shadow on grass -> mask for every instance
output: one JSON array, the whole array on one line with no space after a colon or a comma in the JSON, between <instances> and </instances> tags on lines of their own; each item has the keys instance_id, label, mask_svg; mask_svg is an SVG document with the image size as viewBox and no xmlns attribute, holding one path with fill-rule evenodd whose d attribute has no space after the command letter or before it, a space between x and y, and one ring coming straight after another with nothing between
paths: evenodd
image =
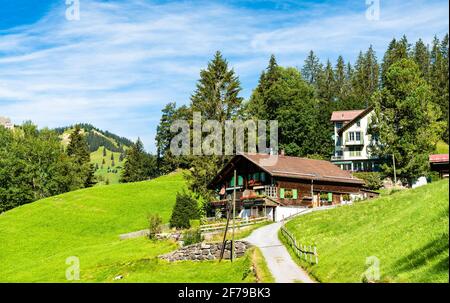
<instances>
[{"instance_id":1,"label":"shadow on grass","mask_svg":"<svg viewBox=\"0 0 450 303\"><path fill-rule=\"evenodd\" d=\"M422 266L425 266L427 262L432 260L440 255L442 255L449 250L449 240L448 235L443 234L438 238L428 243L419 249L415 250L408 255L400 259L395 263L393 268L395 269L396 273L390 273L393 274L397 274L400 272L405 272L409 271L414 270ZM429 272L432 275L437 274L448 273L449 268L448 255L447 258L434 265L433 267L430 267Z\"/></svg>"}]
</instances>

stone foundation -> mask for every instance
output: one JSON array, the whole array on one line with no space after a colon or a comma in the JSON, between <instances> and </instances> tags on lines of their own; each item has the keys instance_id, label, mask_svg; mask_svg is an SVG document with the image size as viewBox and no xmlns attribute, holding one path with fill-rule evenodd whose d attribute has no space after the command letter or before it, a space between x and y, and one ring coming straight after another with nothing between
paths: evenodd
<instances>
[{"instance_id":1,"label":"stone foundation","mask_svg":"<svg viewBox=\"0 0 450 303\"><path fill-rule=\"evenodd\" d=\"M212 260L219 259L222 246L222 243L199 243L186 246L181 248L173 252L163 255L159 256L159 258L167 260L173 262L173 261L192 260L198 261L203 260ZM242 241L235 241L235 257L242 257L245 253L251 246L248 242ZM224 253L224 259L230 259L231 251L231 243L227 242Z\"/></svg>"}]
</instances>

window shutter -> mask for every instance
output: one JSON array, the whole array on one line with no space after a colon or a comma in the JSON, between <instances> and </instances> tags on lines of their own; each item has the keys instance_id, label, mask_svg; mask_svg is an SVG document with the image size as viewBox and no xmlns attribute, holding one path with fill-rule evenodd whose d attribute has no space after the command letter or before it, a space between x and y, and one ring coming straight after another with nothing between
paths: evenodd
<instances>
[{"instance_id":1,"label":"window shutter","mask_svg":"<svg viewBox=\"0 0 450 303\"><path fill-rule=\"evenodd\" d=\"M243 176L239 175L238 178L238 184L239 186L243 186Z\"/></svg>"},{"instance_id":2,"label":"window shutter","mask_svg":"<svg viewBox=\"0 0 450 303\"><path fill-rule=\"evenodd\" d=\"M234 175L231 179L230 183L230 187L234 187L234 181L235 183L234 179Z\"/></svg>"},{"instance_id":3,"label":"window shutter","mask_svg":"<svg viewBox=\"0 0 450 303\"><path fill-rule=\"evenodd\" d=\"M328 202L332 202L333 199L332 194L333 193L328 193Z\"/></svg>"},{"instance_id":4,"label":"window shutter","mask_svg":"<svg viewBox=\"0 0 450 303\"><path fill-rule=\"evenodd\" d=\"M265 172L261 172L261 176L259 177L261 177L261 181L264 182L266 181L266 176Z\"/></svg>"},{"instance_id":5,"label":"window shutter","mask_svg":"<svg viewBox=\"0 0 450 303\"><path fill-rule=\"evenodd\" d=\"M297 189L293 189L292 191L293 199L298 199L298 196Z\"/></svg>"},{"instance_id":6,"label":"window shutter","mask_svg":"<svg viewBox=\"0 0 450 303\"><path fill-rule=\"evenodd\" d=\"M349 132L347 132L346 135L346 142L350 141L349 140Z\"/></svg>"},{"instance_id":7,"label":"window shutter","mask_svg":"<svg viewBox=\"0 0 450 303\"><path fill-rule=\"evenodd\" d=\"M284 199L285 188L284 190L284 188L280 188L280 198L283 199Z\"/></svg>"}]
</instances>

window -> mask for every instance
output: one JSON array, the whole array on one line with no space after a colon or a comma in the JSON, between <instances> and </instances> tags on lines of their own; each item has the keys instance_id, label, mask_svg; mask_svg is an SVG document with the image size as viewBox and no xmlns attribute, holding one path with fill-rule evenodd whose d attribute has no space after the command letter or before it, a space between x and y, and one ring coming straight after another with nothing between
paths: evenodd
<instances>
[{"instance_id":1,"label":"window","mask_svg":"<svg viewBox=\"0 0 450 303\"><path fill-rule=\"evenodd\" d=\"M361 149L360 149L357 147L352 146L352 148L351 146L349 150L350 152L350 156L352 157L361 156Z\"/></svg>"},{"instance_id":2,"label":"window","mask_svg":"<svg viewBox=\"0 0 450 303\"><path fill-rule=\"evenodd\" d=\"M238 184L236 185L241 186L243 186L243 181L244 183L243 176L239 175L238 178Z\"/></svg>"},{"instance_id":3,"label":"window","mask_svg":"<svg viewBox=\"0 0 450 303\"><path fill-rule=\"evenodd\" d=\"M360 141L361 139L361 133L359 132L354 133L356 134L356 141Z\"/></svg>"},{"instance_id":4,"label":"window","mask_svg":"<svg viewBox=\"0 0 450 303\"><path fill-rule=\"evenodd\" d=\"M360 120L356 122L357 127L360 127L361 125Z\"/></svg>"},{"instance_id":5,"label":"window","mask_svg":"<svg viewBox=\"0 0 450 303\"><path fill-rule=\"evenodd\" d=\"M355 139L355 133L353 132L349 132L349 141L354 141Z\"/></svg>"},{"instance_id":6,"label":"window","mask_svg":"<svg viewBox=\"0 0 450 303\"><path fill-rule=\"evenodd\" d=\"M338 129L342 128L343 124L342 122L336 122L335 127L336 125L336 129Z\"/></svg>"}]
</instances>

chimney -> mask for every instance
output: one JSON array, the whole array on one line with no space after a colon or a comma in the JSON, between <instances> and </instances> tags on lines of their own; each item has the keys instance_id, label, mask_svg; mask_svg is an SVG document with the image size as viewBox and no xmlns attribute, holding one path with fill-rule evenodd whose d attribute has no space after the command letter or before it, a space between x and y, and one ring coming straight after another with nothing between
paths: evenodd
<instances>
[{"instance_id":1,"label":"chimney","mask_svg":"<svg viewBox=\"0 0 450 303\"><path fill-rule=\"evenodd\" d=\"M285 152L284 149L281 149L280 154L281 156L285 156Z\"/></svg>"}]
</instances>

